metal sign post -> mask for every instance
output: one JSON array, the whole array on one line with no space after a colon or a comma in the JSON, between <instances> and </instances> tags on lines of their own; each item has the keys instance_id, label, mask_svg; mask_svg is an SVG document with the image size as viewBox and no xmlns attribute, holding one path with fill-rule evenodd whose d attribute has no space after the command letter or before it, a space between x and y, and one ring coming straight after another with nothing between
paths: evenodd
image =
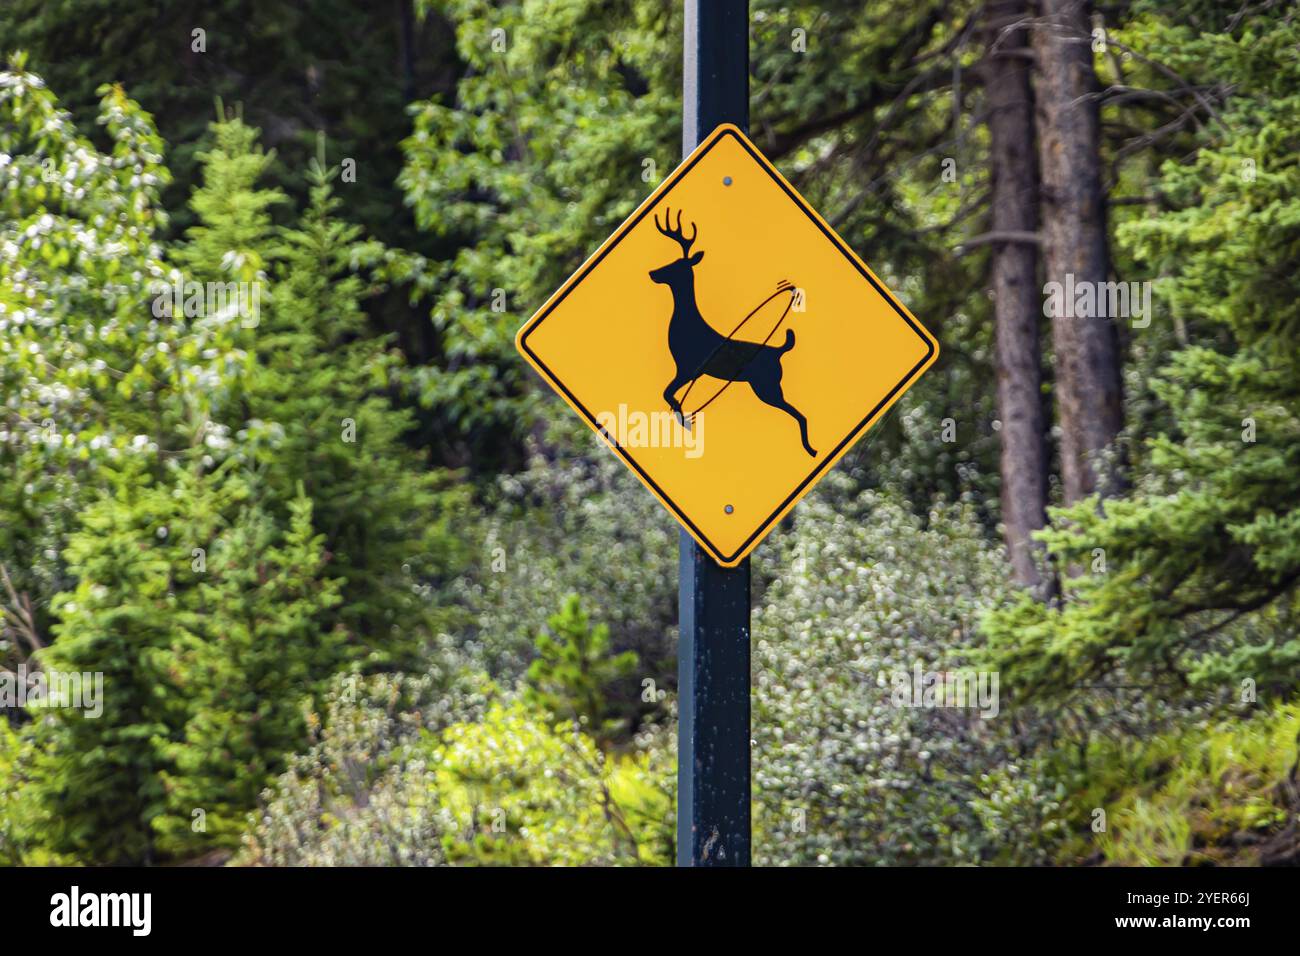
<instances>
[{"instance_id":1,"label":"metal sign post","mask_svg":"<svg viewBox=\"0 0 1300 956\"><path fill-rule=\"evenodd\" d=\"M677 861L679 866L747 866L750 862L750 569L748 557L734 568L721 568L684 529L680 541L679 602L679 729L677 829ZM730 123L748 131L748 0L685 0L683 108L683 157L689 155L719 124Z\"/></svg>"},{"instance_id":2,"label":"metal sign post","mask_svg":"<svg viewBox=\"0 0 1300 956\"><path fill-rule=\"evenodd\" d=\"M747 137L748 0L686 0L683 161L520 329L515 342L522 356L681 523L680 568L678 863L693 866L745 866L750 862L750 573L748 555L937 358L937 342ZM610 322L610 303L618 303L618 322Z\"/></svg>"}]
</instances>

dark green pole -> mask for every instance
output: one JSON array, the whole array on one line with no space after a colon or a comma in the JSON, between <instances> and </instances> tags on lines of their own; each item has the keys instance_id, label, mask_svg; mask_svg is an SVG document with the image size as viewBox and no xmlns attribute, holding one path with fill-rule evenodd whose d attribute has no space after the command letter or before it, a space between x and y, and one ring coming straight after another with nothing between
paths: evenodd
<instances>
[{"instance_id":1,"label":"dark green pole","mask_svg":"<svg viewBox=\"0 0 1300 956\"><path fill-rule=\"evenodd\" d=\"M722 569L682 530L680 542L679 601L679 737L677 857L678 866L748 866L750 862L750 560L733 569ZM748 0L685 0L683 111L683 156L688 154L719 124L732 123L748 132Z\"/></svg>"}]
</instances>

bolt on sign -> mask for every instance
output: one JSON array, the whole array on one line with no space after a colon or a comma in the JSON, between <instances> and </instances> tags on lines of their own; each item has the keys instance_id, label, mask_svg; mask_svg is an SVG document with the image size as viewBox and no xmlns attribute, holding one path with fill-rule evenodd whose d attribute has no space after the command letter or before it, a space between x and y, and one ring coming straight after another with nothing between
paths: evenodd
<instances>
[{"instance_id":1,"label":"bolt on sign","mask_svg":"<svg viewBox=\"0 0 1300 956\"><path fill-rule=\"evenodd\" d=\"M525 358L630 468L720 566L736 566L937 358L938 343L737 127L723 124L700 144L519 331L516 345Z\"/></svg>"}]
</instances>

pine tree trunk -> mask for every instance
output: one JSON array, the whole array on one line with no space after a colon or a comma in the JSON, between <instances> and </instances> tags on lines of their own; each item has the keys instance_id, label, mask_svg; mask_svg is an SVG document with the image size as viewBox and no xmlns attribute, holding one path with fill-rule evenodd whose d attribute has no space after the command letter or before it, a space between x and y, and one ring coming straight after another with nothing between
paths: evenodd
<instances>
[{"instance_id":1,"label":"pine tree trunk","mask_svg":"<svg viewBox=\"0 0 1300 956\"><path fill-rule=\"evenodd\" d=\"M1048 463L1039 335L1042 300L1037 275L1038 251L1034 243L1010 241L994 244L991 260L991 281L994 297L1002 514L1005 541L1016 582L1041 590L1043 582L1033 556L1038 547L1030 536L1046 523ZM1037 227L1038 171L1035 153L1033 99L1030 82L1031 56L1028 44L1029 0L991 0L985 12L986 57L982 68L989 118L993 232L1035 233Z\"/></svg>"},{"instance_id":2,"label":"pine tree trunk","mask_svg":"<svg viewBox=\"0 0 1300 956\"><path fill-rule=\"evenodd\" d=\"M1101 174L1098 87L1091 46L1090 5L1086 0L1039 0L1039 13L1031 36L1036 59L1036 98L1042 191L1043 245L1047 281L1065 284L1072 274L1074 287L1090 282L1097 291L1109 278L1105 203ZM1116 328L1111 318L1053 316L1052 327L1062 477L1067 504L1097 491L1108 493L1115 488L1100 486L1096 455L1113 441L1122 427L1122 393Z\"/></svg>"}]
</instances>

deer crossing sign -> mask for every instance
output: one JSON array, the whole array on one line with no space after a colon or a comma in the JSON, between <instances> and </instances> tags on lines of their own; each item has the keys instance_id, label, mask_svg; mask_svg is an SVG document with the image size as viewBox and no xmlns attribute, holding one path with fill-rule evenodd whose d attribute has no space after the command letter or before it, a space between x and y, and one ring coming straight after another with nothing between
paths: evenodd
<instances>
[{"instance_id":1,"label":"deer crossing sign","mask_svg":"<svg viewBox=\"0 0 1300 956\"><path fill-rule=\"evenodd\" d=\"M712 558L726 567L737 565L933 362L939 351L935 340L736 126L722 125L703 141L517 333L517 346L526 359L664 504Z\"/></svg>"}]
</instances>

